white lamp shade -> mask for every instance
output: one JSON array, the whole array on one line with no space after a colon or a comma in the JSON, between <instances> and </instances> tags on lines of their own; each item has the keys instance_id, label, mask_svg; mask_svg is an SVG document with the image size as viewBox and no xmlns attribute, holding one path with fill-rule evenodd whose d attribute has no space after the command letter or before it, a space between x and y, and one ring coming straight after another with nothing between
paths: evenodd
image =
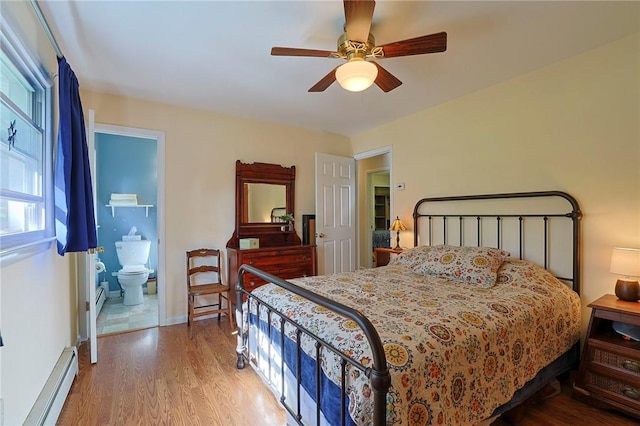
<instances>
[{"instance_id":1,"label":"white lamp shade","mask_svg":"<svg viewBox=\"0 0 640 426\"><path fill-rule=\"evenodd\" d=\"M336 69L335 75L338 82L345 90L356 92L363 91L372 85L376 78L378 73L378 68L372 63L358 58L354 58Z\"/></svg>"},{"instance_id":2,"label":"white lamp shade","mask_svg":"<svg viewBox=\"0 0 640 426\"><path fill-rule=\"evenodd\" d=\"M632 277L633 276L640 276L640 249L630 248L621 248L615 247L612 252L611 259L610 272L615 274Z\"/></svg>"}]
</instances>

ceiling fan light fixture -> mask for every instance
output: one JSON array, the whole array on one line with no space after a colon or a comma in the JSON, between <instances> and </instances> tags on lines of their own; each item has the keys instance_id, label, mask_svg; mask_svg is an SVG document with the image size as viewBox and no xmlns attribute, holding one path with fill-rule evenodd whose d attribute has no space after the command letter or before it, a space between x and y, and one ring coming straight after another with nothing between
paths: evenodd
<instances>
[{"instance_id":1,"label":"ceiling fan light fixture","mask_svg":"<svg viewBox=\"0 0 640 426\"><path fill-rule=\"evenodd\" d=\"M378 71L376 65L361 58L354 58L336 69L335 74L336 79L343 89L353 92L359 92L364 90L371 86L377 77Z\"/></svg>"}]
</instances>

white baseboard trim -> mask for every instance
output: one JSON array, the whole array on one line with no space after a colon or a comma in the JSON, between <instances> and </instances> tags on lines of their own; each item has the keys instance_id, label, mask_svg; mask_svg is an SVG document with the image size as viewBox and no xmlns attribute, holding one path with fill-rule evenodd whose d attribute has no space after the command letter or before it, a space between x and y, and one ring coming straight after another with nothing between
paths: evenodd
<instances>
[{"instance_id":1,"label":"white baseboard trim","mask_svg":"<svg viewBox=\"0 0 640 426\"><path fill-rule=\"evenodd\" d=\"M187 316L185 315L181 315L175 317L167 318L166 323L167 326L173 325L182 324L187 322Z\"/></svg>"}]
</instances>

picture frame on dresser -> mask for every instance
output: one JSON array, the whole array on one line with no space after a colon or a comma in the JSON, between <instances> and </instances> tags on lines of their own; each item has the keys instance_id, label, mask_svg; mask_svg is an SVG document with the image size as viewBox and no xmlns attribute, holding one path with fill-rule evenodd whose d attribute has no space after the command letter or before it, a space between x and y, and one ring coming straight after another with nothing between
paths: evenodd
<instances>
[{"instance_id":1,"label":"picture frame on dresser","mask_svg":"<svg viewBox=\"0 0 640 426\"><path fill-rule=\"evenodd\" d=\"M315 220L315 214L303 214L302 217L302 233L303 231L302 244L305 245L309 245L316 246L315 231L316 227Z\"/></svg>"}]
</instances>

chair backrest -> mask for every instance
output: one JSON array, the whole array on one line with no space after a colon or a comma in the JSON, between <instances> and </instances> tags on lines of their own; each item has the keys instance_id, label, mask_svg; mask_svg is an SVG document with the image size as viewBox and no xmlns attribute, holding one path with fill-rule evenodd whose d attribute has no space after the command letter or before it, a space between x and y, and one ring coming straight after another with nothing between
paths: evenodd
<instances>
[{"instance_id":1,"label":"chair backrest","mask_svg":"<svg viewBox=\"0 0 640 426\"><path fill-rule=\"evenodd\" d=\"M200 248L202 249L191 250L186 252L186 258L187 286L188 288L194 285L211 284L222 284L221 277L221 256L220 250L214 249Z\"/></svg>"}]
</instances>

